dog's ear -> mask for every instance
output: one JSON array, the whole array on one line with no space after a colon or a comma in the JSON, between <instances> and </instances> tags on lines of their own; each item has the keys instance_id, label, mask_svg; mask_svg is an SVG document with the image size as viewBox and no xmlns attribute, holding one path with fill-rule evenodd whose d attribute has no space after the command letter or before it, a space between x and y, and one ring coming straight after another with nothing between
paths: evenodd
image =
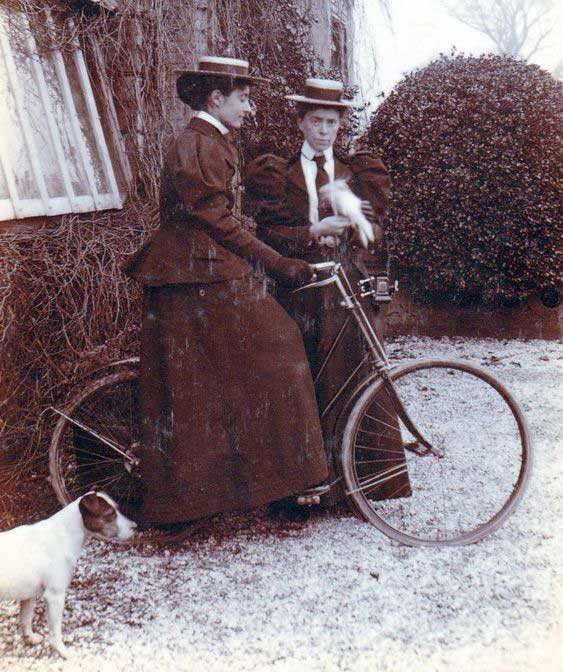
<instances>
[{"instance_id":1,"label":"dog's ear","mask_svg":"<svg viewBox=\"0 0 563 672\"><path fill-rule=\"evenodd\" d=\"M91 492L87 494L80 499L79 506L80 511L83 519L88 516L99 516L99 504L98 502L99 498L96 493Z\"/></svg>"},{"instance_id":2,"label":"dog's ear","mask_svg":"<svg viewBox=\"0 0 563 672\"><path fill-rule=\"evenodd\" d=\"M100 527L93 521L102 519L115 514L115 510L107 501L104 497L100 497L96 492L90 492L81 498L79 504L79 509L82 516L85 527L93 531L100 531L96 528Z\"/></svg>"}]
</instances>

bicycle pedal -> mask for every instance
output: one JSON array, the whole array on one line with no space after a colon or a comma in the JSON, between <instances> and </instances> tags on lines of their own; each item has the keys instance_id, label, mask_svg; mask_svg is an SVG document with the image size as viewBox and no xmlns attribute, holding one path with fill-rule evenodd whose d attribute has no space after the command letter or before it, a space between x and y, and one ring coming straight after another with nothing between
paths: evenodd
<instances>
[{"instance_id":1,"label":"bicycle pedal","mask_svg":"<svg viewBox=\"0 0 563 672\"><path fill-rule=\"evenodd\" d=\"M296 498L296 504L300 506L316 506L320 505L320 495L301 495Z\"/></svg>"},{"instance_id":2,"label":"bicycle pedal","mask_svg":"<svg viewBox=\"0 0 563 672\"><path fill-rule=\"evenodd\" d=\"M318 506L320 503L320 497L330 491L331 487L331 483L326 483L308 489L296 496L295 500L298 505L303 506Z\"/></svg>"}]
</instances>

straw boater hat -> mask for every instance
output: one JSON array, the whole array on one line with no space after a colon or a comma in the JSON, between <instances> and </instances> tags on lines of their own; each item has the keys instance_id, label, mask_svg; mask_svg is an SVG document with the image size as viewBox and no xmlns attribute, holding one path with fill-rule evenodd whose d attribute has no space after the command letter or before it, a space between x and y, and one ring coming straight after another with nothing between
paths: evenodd
<instances>
[{"instance_id":1,"label":"straw boater hat","mask_svg":"<svg viewBox=\"0 0 563 672\"><path fill-rule=\"evenodd\" d=\"M353 101L341 99L344 87L342 81L310 78L305 81L304 95L296 95L294 94L285 96L286 99L300 103L341 108L348 108L354 105Z\"/></svg>"},{"instance_id":2,"label":"straw boater hat","mask_svg":"<svg viewBox=\"0 0 563 672\"><path fill-rule=\"evenodd\" d=\"M270 81L266 79L249 74L249 65L248 61L239 59L206 55L199 58L197 69L193 70L185 70L179 71L178 84L180 84L180 80L192 80L195 78L209 76L220 76L238 78L253 83L265 83Z\"/></svg>"}]
</instances>

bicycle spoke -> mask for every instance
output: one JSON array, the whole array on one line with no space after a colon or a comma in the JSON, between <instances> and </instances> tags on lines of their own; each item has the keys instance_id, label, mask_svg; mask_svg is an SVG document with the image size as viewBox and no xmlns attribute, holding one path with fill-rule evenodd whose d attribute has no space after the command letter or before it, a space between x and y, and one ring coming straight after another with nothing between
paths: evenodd
<instances>
[{"instance_id":1,"label":"bicycle spoke","mask_svg":"<svg viewBox=\"0 0 563 672\"><path fill-rule=\"evenodd\" d=\"M52 409L62 416L70 422L75 425L87 432L111 448L115 451L121 454L125 457L129 457L126 452L126 448L117 445L113 442L106 438L102 436L96 431L80 422L80 421L70 417L63 412L56 409Z\"/></svg>"},{"instance_id":2,"label":"bicycle spoke","mask_svg":"<svg viewBox=\"0 0 563 672\"><path fill-rule=\"evenodd\" d=\"M376 432L368 430L362 429L362 427L358 428L358 433L359 432L370 435L385 438L389 438L388 435L381 432ZM394 431L396 433L400 435L401 433L400 429L396 427L388 425L385 425Z\"/></svg>"},{"instance_id":3,"label":"bicycle spoke","mask_svg":"<svg viewBox=\"0 0 563 672\"><path fill-rule=\"evenodd\" d=\"M389 498L393 498L397 497L402 496L401 493L403 492L407 492L410 490L410 486L408 482L398 486L395 490L392 490L389 494Z\"/></svg>"},{"instance_id":4,"label":"bicycle spoke","mask_svg":"<svg viewBox=\"0 0 563 672\"><path fill-rule=\"evenodd\" d=\"M72 450L76 453L82 453L86 455L93 456L98 456L101 458L106 458L108 454L100 453L96 452L92 450L74 446ZM116 462L122 462L122 458L114 458Z\"/></svg>"},{"instance_id":5,"label":"bicycle spoke","mask_svg":"<svg viewBox=\"0 0 563 672\"><path fill-rule=\"evenodd\" d=\"M91 462L80 462L80 466L81 468L86 466L113 463L119 463L123 464L123 460L112 458L107 458L109 459L104 459Z\"/></svg>"},{"instance_id":6,"label":"bicycle spoke","mask_svg":"<svg viewBox=\"0 0 563 672\"><path fill-rule=\"evenodd\" d=\"M384 459L370 460L356 460L356 464L365 464L372 463L378 464L384 462L391 462L395 463L398 461L397 458L382 458ZM404 459L402 462L406 462Z\"/></svg>"},{"instance_id":7,"label":"bicycle spoke","mask_svg":"<svg viewBox=\"0 0 563 672\"><path fill-rule=\"evenodd\" d=\"M390 429L394 432L400 434L400 429L399 429L395 426L389 424L385 422L366 413L366 417Z\"/></svg>"},{"instance_id":8,"label":"bicycle spoke","mask_svg":"<svg viewBox=\"0 0 563 672\"><path fill-rule=\"evenodd\" d=\"M94 410L82 409L80 420L87 425L95 425L99 427L101 434L106 436L110 440L119 445L127 444L131 431L124 427L122 431L118 431L118 423L122 424L118 417L113 417L113 420L110 424L109 420L104 417L99 417L98 413Z\"/></svg>"},{"instance_id":9,"label":"bicycle spoke","mask_svg":"<svg viewBox=\"0 0 563 672\"><path fill-rule=\"evenodd\" d=\"M77 468L76 466L77 475L83 479L89 474L91 473L95 474L100 472L100 469L98 465L90 466L86 468L82 468L82 465L78 464Z\"/></svg>"},{"instance_id":10,"label":"bicycle spoke","mask_svg":"<svg viewBox=\"0 0 563 672\"><path fill-rule=\"evenodd\" d=\"M361 445L362 444L357 444L357 448L364 450L394 454L401 455L399 456L404 456L405 454L403 450L394 450L377 447Z\"/></svg>"},{"instance_id":11,"label":"bicycle spoke","mask_svg":"<svg viewBox=\"0 0 563 672\"><path fill-rule=\"evenodd\" d=\"M407 473L407 469L405 465L397 465L380 472L376 475L362 478L358 480L360 487L354 490L347 491L347 495L373 488L401 475Z\"/></svg>"},{"instance_id":12,"label":"bicycle spoke","mask_svg":"<svg viewBox=\"0 0 563 672\"><path fill-rule=\"evenodd\" d=\"M396 416L390 411L381 403L377 401L374 401L372 405L374 405L378 407L380 411L381 411L386 415L392 420L394 421L396 420ZM378 421L378 419L366 413L366 417L367 417L373 420ZM387 396L387 398L391 404L392 402Z\"/></svg>"},{"instance_id":13,"label":"bicycle spoke","mask_svg":"<svg viewBox=\"0 0 563 672\"><path fill-rule=\"evenodd\" d=\"M117 481L118 481L123 477L120 475L113 475L100 480L96 482L97 486L103 489L105 488L109 488L109 486Z\"/></svg>"}]
</instances>

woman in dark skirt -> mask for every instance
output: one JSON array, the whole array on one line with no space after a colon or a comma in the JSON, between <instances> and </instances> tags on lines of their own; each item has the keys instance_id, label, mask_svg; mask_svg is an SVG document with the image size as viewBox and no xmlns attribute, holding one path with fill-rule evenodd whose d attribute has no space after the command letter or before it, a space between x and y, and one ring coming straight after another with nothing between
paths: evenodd
<instances>
[{"instance_id":1,"label":"woman in dark skirt","mask_svg":"<svg viewBox=\"0 0 563 672\"><path fill-rule=\"evenodd\" d=\"M141 402L144 498L143 516L146 523L169 523L186 521L227 511L248 509L296 494L324 480L328 473L313 385L299 329L251 271L256 263L285 287L298 286L312 277L312 268L303 260L287 259L249 233L232 214L233 198L230 187L239 159L228 131L239 127L249 110L249 85L260 81L248 74L248 62L229 58L203 57L197 70L184 72L178 79L179 98L199 111L167 152L161 179L160 228L128 262L124 271L145 286L141 349Z\"/></svg>"}]
</instances>

